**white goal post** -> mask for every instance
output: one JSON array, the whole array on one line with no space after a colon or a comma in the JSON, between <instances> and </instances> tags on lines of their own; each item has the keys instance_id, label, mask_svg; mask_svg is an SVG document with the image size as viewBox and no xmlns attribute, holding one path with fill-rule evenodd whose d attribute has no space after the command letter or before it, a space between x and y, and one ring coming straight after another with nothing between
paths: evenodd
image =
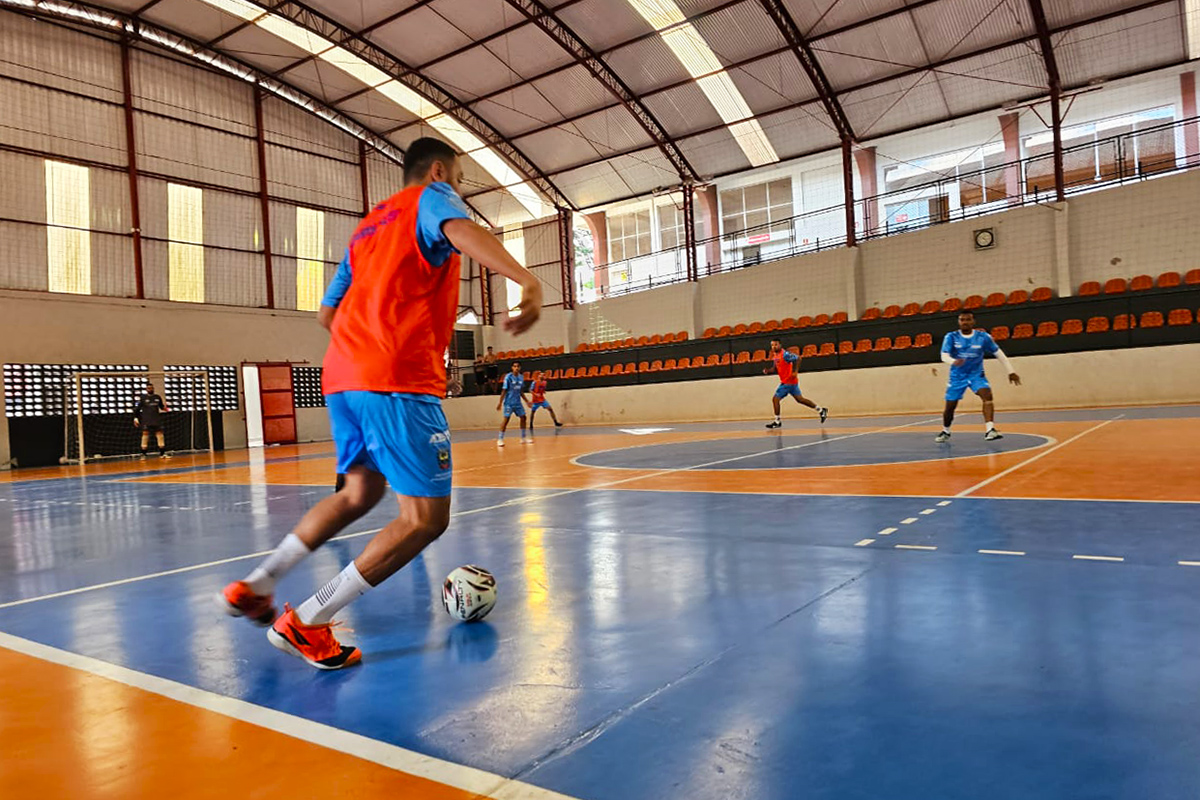
<instances>
[{"instance_id":1,"label":"white goal post","mask_svg":"<svg viewBox=\"0 0 1200 800\"><path fill-rule=\"evenodd\" d=\"M134 426L135 406L148 384L153 384L157 393L164 399L166 409L162 414L165 449L175 453L213 452L214 448L210 378L207 370L134 371L75 371L63 387L64 431L64 463L84 463L100 459L129 458L140 454L141 429ZM149 446L157 448L153 437Z\"/></svg>"}]
</instances>

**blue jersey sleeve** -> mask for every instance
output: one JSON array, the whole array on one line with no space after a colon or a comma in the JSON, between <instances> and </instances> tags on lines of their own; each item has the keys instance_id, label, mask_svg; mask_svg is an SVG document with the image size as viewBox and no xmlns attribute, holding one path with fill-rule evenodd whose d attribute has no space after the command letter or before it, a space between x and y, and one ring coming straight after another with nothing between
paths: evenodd
<instances>
[{"instance_id":1,"label":"blue jersey sleeve","mask_svg":"<svg viewBox=\"0 0 1200 800\"><path fill-rule=\"evenodd\" d=\"M982 343L984 352L993 355L1000 349L990 334L984 334L985 337Z\"/></svg>"},{"instance_id":2,"label":"blue jersey sleeve","mask_svg":"<svg viewBox=\"0 0 1200 800\"><path fill-rule=\"evenodd\" d=\"M349 260L349 252L347 251L339 265L333 279L329 285L323 298L321 304L328 307L337 308L351 285L352 275Z\"/></svg>"},{"instance_id":3,"label":"blue jersey sleeve","mask_svg":"<svg viewBox=\"0 0 1200 800\"><path fill-rule=\"evenodd\" d=\"M799 356L791 351L784 351L783 357L785 361L794 363L799 361Z\"/></svg>"},{"instance_id":4,"label":"blue jersey sleeve","mask_svg":"<svg viewBox=\"0 0 1200 800\"><path fill-rule=\"evenodd\" d=\"M441 227L448 221L454 219L469 219L470 215L465 203L449 184L442 182L430 183L422 193L419 201L417 219L417 240L422 254L431 265L440 266L445 263L452 253L457 252L445 236Z\"/></svg>"},{"instance_id":5,"label":"blue jersey sleeve","mask_svg":"<svg viewBox=\"0 0 1200 800\"><path fill-rule=\"evenodd\" d=\"M953 339L953 332L949 332L944 336L941 351L942 353L953 353L952 341Z\"/></svg>"}]
</instances>

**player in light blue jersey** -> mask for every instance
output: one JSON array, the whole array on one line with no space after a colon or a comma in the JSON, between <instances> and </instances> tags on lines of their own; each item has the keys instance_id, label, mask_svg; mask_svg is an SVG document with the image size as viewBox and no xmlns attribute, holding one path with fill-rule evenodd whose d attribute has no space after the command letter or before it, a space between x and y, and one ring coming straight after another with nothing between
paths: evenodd
<instances>
[{"instance_id":1,"label":"player in light blue jersey","mask_svg":"<svg viewBox=\"0 0 1200 800\"><path fill-rule=\"evenodd\" d=\"M958 316L959 329L945 334L941 351L941 360L950 365L948 385L945 396L946 401L943 416L943 429L934 440L942 444L951 438L950 430L958 403L968 388L977 394L983 402L983 415L986 425L985 439L992 441L1003 437L994 425L994 404L992 391L984 373L983 360L987 354L994 355L1000 362L1012 384L1020 385L1019 375L1014 371L1011 362L987 332L975 329L975 321L973 312L965 311Z\"/></svg>"},{"instance_id":2,"label":"player in light blue jersey","mask_svg":"<svg viewBox=\"0 0 1200 800\"><path fill-rule=\"evenodd\" d=\"M513 362L510 373L506 375L501 388L501 400L496 407L499 412L503 406L503 420L498 437L497 446L504 446L504 436L511 415L516 414L520 420L521 444L532 444L532 435L527 441L526 436L526 428L527 420L524 407L527 402L524 391L524 380L520 370L520 362Z\"/></svg>"}]
</instances>

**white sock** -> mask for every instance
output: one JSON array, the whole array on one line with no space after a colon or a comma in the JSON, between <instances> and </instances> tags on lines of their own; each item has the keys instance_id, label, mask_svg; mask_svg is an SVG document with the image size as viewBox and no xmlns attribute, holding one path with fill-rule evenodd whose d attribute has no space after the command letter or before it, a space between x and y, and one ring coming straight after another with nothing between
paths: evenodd
<instances>
[{"instance_id":1,"label":"white sock","mask_svg":"<svg viewBox=\"0 0 1200 800\"><path fill-rule=\"evenodd\" d=\"M781 418L780 415L775 415L774 420L776 423L781 422Z\"/></svg>"},{"instance_id":2,"label":"white sock","mask_svg":"<svg viewBox=\"0 0 1200 800\"><path fill-rule=\"evenodd\" d=\"M951 431L949 426L944 426L942 430L944 434L950 435Z\"/></svg>"},{"instance_id":3,"label":"white sock","mask_svg":"<svg viewBox=\"0 0 1200 800\"><path fill-rule=\"evenodd\" d=\"M994 422L990 421L989 420L986 424L985 430L988 431L994 430L995 426Z\"/></svg>"},{"instance_id":4,"label":"white sock","mask_svg":"<svg viewBox=\"0 0 1200 800\"><path fill-rule=\"evenodd\" d=\"M328 624L339 611L372 588L360 574L352 560L341 572L300 605L295 612L301 623L308 625Z\"/></svg>"},{"instance_id":5,"label":"white sock","mask_svg":"<svg viewBox=\"0 0 1200 800\"><path fill-rule=\"evenodd\" d=\"M272 594L278 580L287 574L301 561L312 552L295 534L288 534L270 555L243 580L255 594L264 595Z\"/></svg>"}]
</instances>

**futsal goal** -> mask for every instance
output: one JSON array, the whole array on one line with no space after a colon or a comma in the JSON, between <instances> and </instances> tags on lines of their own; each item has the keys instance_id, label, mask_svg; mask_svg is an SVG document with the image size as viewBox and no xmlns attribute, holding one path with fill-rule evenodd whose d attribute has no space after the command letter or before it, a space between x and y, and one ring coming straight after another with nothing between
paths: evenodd
<instances>
[{"instance_id":1,"label":"futsal goal","mask_svg":"<svg viewBox=\"0 0 1200 800\"><path fill-rule=\"evenodd\" d=\"M139 400L151 383L164 402L165 410L159 415L166 449L170 453L193 453L213 450L212 401L208 370L174 370L165 372L124 370L120 371L75 371L63 385L64 463L81 463L102 459L127 458L141 454L142 428L135 425L135 412ZM156 432L151 432L148 447L157 451Z\"/></svg>"}]
</instances>

